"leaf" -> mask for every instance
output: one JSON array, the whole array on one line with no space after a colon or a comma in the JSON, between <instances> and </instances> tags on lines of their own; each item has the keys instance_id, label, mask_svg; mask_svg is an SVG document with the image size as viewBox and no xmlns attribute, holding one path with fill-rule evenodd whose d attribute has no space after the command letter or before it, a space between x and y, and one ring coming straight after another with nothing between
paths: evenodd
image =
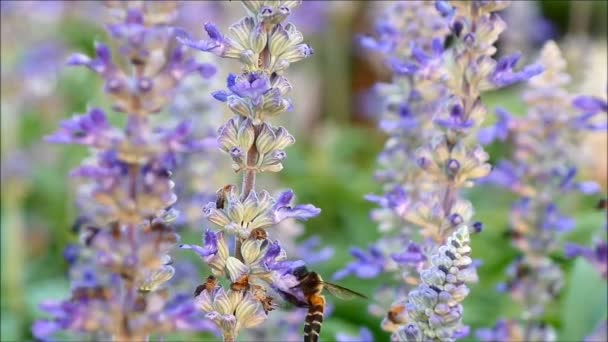
<instances>
[{"instance_id":1,"label":"leaf","mask_svg":"<svg viewBox=\"0 0 608 342\"><path fill-rule=\"evenodd\" d=\"M0 341L16 341L21 339L22 337L20 334L20 326L22 323L20 319L15 315L7 311L3 310L1 317L1 325L2 329L0 329L1 332L0 337Z\"/></svg>"},{"instance_id":2,"label":"leaf","mask_svg":"<svg viewBox=\"0 0 608 342\"><path fill-rule=\"evenodd\" d=\"M601 320L605 319L607 311L606 303L608 299L607 290L607 284L590 264L583 259L579 258L576 262L568 280L568 288L565 289L561 305L562 328L559 335L561 341L581 341L586 336L591 333Z\"/></svg>"}]
</instances>

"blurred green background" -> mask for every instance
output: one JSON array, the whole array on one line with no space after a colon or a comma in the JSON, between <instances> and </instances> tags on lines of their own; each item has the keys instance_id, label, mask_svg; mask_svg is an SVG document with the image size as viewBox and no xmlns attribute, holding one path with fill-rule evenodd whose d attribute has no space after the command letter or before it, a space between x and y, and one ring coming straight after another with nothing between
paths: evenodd
<instances>
[{"instance_id":1,"label":"blurred green background","mask_svg":"<svg viewBox=\"0 0 608 342\"><path fill-rule=\"evenodd\" d=\"M95 2L3 1L1 10L2 32L2 209L1 214L2 252L1 341L31 339L30 327L34 319L42 316L37 307L42 300L64 298L68 295L67 266L61 254L67 243L78 241L69 229L78 214L74 204L74 186L67 174L89 153L83 148L47 145L40 139L54 130L60 120L85 110L87 105L108 107L99 78L86 70L64 68L65 56L74 51L92 53L93 40L108 41L98 12L103 8ZM372 180L376 156L382 149L385 137L375 128L375 118L359 100L374 82L389 79L386 74L353 44L357 33L371 32L373 16L382 4L359 1L333 1L307 4L313 15L306 13L298 20L319 20L302 30L315 50L314 57L296 66L290 76L294 85L295 111L284 123L299 140L291 149L283 173L261 177L277 177L277 185L294 188L300 203L312 203L323 209L322 215L306 224L306 236L316 234L337 251L331 260L316 268L328 277L351 260L348 251L351 246L364 247L378 236L375 226L367 217L372 205L362 199L365 194L380 191L380 185ZM551 36L558 40L569 61L574 80L572 90L606 97L606 2L520 1L528 6L505 14L507 23L516 22L531 13L553 25ZM476 207L477 219L485 223L486 231L473 239L474 258L481 259L480 284L474 286L466 302L465 322L475 328L493 325L498 317L517 317L519 309L509 298L496 292L494 287L504 279L504 268L517 254L503 234L508 227L507 214L513 197L493 188L479 187L467 194ZM550 308L547 319L558 329L560 341L582 340L606 315L606 284L585 261L566 260L555 255L567 274L566 284L555 305ZM386 341L389 335L379 329L379 320L369 315L365 302L335 302L335 311L324 326L323 339L330 342L337 331L355 333L360 325L371 328L378 341ZM563 239L586 244L603 230L605 217L594 209L596 198L571 198L559 199L577 218L577 228ZM238 3L229 2L196 3L190 1L188 6L199 9L177 24L190 27L199 34L202 23L211 18L224 28L243 11ZM601 183L606 192L606 135L590 136L582 150L594 151L596 158L583 171L584 175ZM508 36L500 43L503 51L522 50L528 62L534 57L540 45L527 26L513 25L512 33L521 37ZM524 111L516 88L486 95L484 99L490 108L500 105L519 115ZM342 284L368 294L387 279L360 280L348 277ZM200 237L202 226L186 230L181 239L194 244ZM488 148L494 162L507 154L507 147L496 144ZM223 79L228 69L224 67L217 77Z\"/></svg>"}]
</instances>

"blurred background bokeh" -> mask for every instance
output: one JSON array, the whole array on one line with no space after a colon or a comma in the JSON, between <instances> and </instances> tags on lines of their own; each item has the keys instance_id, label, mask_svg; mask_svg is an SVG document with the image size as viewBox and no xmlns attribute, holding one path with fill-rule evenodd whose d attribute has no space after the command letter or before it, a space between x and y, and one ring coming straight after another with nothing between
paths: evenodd
<instances>
[{"instance_id":1,"label":"blurred background bokeh","mask_svg":"<svg viewBox=\"0 0 608 342\"><path fill-rule=\"evenodd\" d=\"M41 139L55 130L59 121L92 106L108 108L100 79L92 73L65 67L65 58L72 52L92 53L94 40L107 42L101 5L91 1L1 1L1 117L2 209L1 214L2 252L1 341L19 341L32 338L30 327L34 319L42 316L36 306L44 299L63 298L68 294L67 264L62 255L64 248L78 239L70 229L78 214L74 202L75 186L67 174L88 154L84 148L49 145ZM374 182L372 175L385 138L376 127L376 115L368 100L370 87L379 80L387 80L389 76L380 63L358 49L354 38L359 34L371 31L375 15L391 2L337 1L306 1L293 20L315 51L314 57L296 65L290 75L294 89L295 110L281 122L297 137L297 143L290 149L284 172L262 176L261 181L273 189L293 187L300 203L313 203L323 210L322 215L306 224L303 236L319 235L323 244L335 248L333 257L315 268L328 277L351 260L348 251L351 246L363 246L376 239L378 233L368 214L373 205L362 198L366 194L379 191L380 185ZM607 80L607 1L516 1L503 15L510 28L500 42L500 52L522 51L526 63L532 61L544 41L555 38L565 53L573 80L571 91L606 98ZM518 310L508 297L497 293L494 287L504 279L504 269L516 254L505 235L508 211L512 198L492 188L481 186L468 194L487 230L474 238L474 257L484 261L479 270L481 282L475 286L466 302L465 322L474 328L492 325L496 318ZM552 324L557 327L560 340L579 340L606 317L606 285L585 262L564 259L560 262L568 274L565 288L549 315ZM201 35L202 23L212 20L224 28L243 13L237 1L186 2L177 24ZM361 325L372 330L378 341L388 340L388 334L380 330L378 320L367 314L366 302L337 302L324 328L325 341L339 331L355 333ZM591 133L580 151L587 158L582 170L584 176L601 184L605 194L607 185L607 142L605 133ZM594 210L594 199L573 198L571 204L576 210L577 228L564 239L588 245L593 234L604 228L602 213ZM525 113L518 88L485 96L490 109L500 104L516 115ZM235 177L227 167L196 181L214 190ZM360 280L349 277L343 284L362 292L375 288L386 279ZM182 242L197 243L204 227L202 221L182 230ZM215 83L205 85L211 90L221 89L231 64L220 61ZM502 158L508 148L497 142L488 149L493 161ZM188 92L187 101L197 97L209 101L209 90ZM216 113L215 122L206 117L199 118L214 127L220 126L222 113ZM202 280L205 269L197 269Z\"/></svg>"}]
</instances>

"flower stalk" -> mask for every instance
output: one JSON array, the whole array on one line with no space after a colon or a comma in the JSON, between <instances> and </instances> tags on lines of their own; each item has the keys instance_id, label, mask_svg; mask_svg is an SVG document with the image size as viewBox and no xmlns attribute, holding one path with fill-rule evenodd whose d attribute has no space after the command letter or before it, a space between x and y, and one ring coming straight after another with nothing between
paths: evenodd
<instances>
[{"instance_id":1,"label":"flower stalk","mask_svg":"<svg viewBox=\"0 0 608 342\"><path fill-rule=\"evenodd\" d=\"M286 260L287 253L276 240L271 239L273 226L291 218L306 220L319 214L320 210L310 204L291 206L294 193L290 189L273 198L268 191L256 189L256 177L263 172L280 172L283 167L282 162L286 157L285 149L296 141L283 127L273 127L268 120L292 109L291 101L285 97L292 87L284 74L291 64L313 55L312 48L302 43L303 37L293 24L284 22L301 1L242 1L248 15L230 27L230 35L224 35L212 22L204 25L210 39L197 41L184 31L179 32L178 40L186 46L225 58L238 60L242 65L242 73L228 75L227 89L212 93L214 98L227 104L234 116L219 129L218 141L221 150L231 156L233 171L242 173L242 185L240 191L236 185L228 184L218 190L216 200L207 204L204 210L207 219L219 227L219 232L207 228L203 238L203 246L185 245L180 247L195 251L211 268L213 274L196 296L198 307L219 327L225 341L235 341L242 331L259 325L267 319L269 312L276 308L270 288L291 292L297 283L292 271L303 262ZM226 277L231 284L229 289L223 289L215 277ZM234 242L234 251L229 253L227 240L230 235ZM224 301L229 298L229 307Z\"/></svg>"},{"instance_id":2,"label":"flower stalk","mask_svg":"<svg viewBox=\"0 0 608 342\"><path fill-rule=\"evenodd\" d=\"M485 341L521 339L532 341L554 341L557 337L555 329L544 321L545 308L557 298L564 284L564 272L551 255L560 248L559 237L575 227L575 220L564 213L562 205L558 200L579 193L590 195L599 192L599 185L593 182L577 180L577 170L582 162L579 156L579 150L585 132L607 130L606 118L600 114L606 107L606 101L596 98L569 94L566 89L571 77L566 73L566 63L556 43L549 40L542 49L537 62L546 69L542 74L532 78L523 94L523 98L528 107L527 115L512 117L505 111L501 112L503 123L494 130L501 130L514 141L515 147L511 160L501 160L487 180L492 184L505 188L520 197L512 206L509 217L510 227L508 232L514 246L522 255L507 268L507 281L499 286L499 290L510 294L513 299L522 305L523 309L519 319L500 320L493 328L478 330L477 337ZM576 248L568 244L567 254L575 255Z\"/></svg>"},{"instance_id":3,"label":"flower stalk","mask_svg":"<svg viewBox=\"0 0 608 342\"><path fill-rule=\"evenodd\" d=\"M379 179L387 184L385 196L369 196L382 207L372 213L372 217L380 221L384 236L377 246L370 248L371 259L360 253L356 255L361 261L351 264L347 269L355 269L373 260L375 273L397 271L403 281L396 291L398 300L392 305L383 323L384 329L393 332L392 339L398 341L453 341L468 335L468 328L462 325L463 307L462 302L469 292L467 284L478 279L469 254L468 235L481 230L483 224L472 221L474 213L473 205L461 196L462 189L469 188L490 172L489 156L475 138L484 123L487 111L481 100L481 92L501 88L527 79L542 71L536 66L525 67L522 71L514 71L518 56L507 56L496 62L492 57L496 51L494 44L506 26L496 13L509 5L504 1L436 1L434 7L424 2L411 2L395 5L379 26L376 38L365 37L362 41L364 46L383 53L394 74L393 85L380 85L387 111L380 124L391 136L379 160L386 169L381 171ZM395 16L425 21L416 26L405 20L393 20ZM454 41L448 48L444 45L449 34ZM462 251L445 250L463 247Z\"/></svg>"},{"instance_id":4,"label":"flower stalk","mask_svg":"<svg viewBox=\"0 0 608 342\"><path fill-rule=\"evenodd\" d=\"M118 59L105 44L95 43L96 58L77 53L69 58L68 65L86 67L99 74L105 82L105 90L115 111L127 116L125 128L112 126L103 109L92 108L85 114L64 121L58 131L46 138L48 142L83 145L91 149L93 155L73 172L73 176L84 180L79 188L80 217L75 227L80 233L81 244L68 246L65 259L71 264L72 296L66 301L43 303L42 308L53 316L52 320L44 320L34 323L33 332L37 338L45 340L61 330L68 330L82 338L100 338L116 341L147 341L152 334L165 334L178 330L213 330L211 323L195 317L192 302L170 293L167 283L175 273L169 253L180 237L169 224L179 213L171 208L177 199L173 189L172 172L178 165L182 153L202 152L208 147L205 143L190 136L190 122L182 122L174 127L153 127L150 117L166 108L184 77L195 72L204 77L211 77L216 70L212 65L197 62L185 55L184 48L172 49L169 44L174 33L169 26L177 12L177 2L167 1L151 3L139 2L106 2L110 23L107 27L112 39L117 43L125 68L115 63Z\"/></svg>"}]
</instances>

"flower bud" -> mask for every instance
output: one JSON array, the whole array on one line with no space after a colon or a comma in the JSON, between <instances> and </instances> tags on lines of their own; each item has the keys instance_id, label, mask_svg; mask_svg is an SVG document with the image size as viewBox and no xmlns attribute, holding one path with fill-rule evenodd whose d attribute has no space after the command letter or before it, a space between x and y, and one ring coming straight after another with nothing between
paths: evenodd
<instances>
[{"instance_id":1,"label":"flower bud","mask_svg":"<svg viewBox=\"0 0 608 342\"><path fill-rule=\"evenodd\" d=\"M254 143L255 137L255 131L251 119L244 119L241 123L237 134L238 144L244 151L248 151Z\"/></svg>"},{"instance_id":2,"label":"flower bud","mask_svg":"<svg viewBox=\"0 0 608 342\"><path fill-rule=\"evenodd\" d=\"M273 130L269 124L264 123L261 130L259 135L256 140L256 146L259 153L264 154L272 150L272 149L275 144L276 136Z\"/></svg>"},{"instance_id":3,"label":"flower bud","mask_svg":"<svg viewBox=\"0 0 608 342\"><path fill-rule=\"evenodd\" d=\"M232 147L238 145L237 134L237 126L236 128L237 117L230 120L219 129L218 142L220 146L224 151L229 152Z\"/></svg>"},{"instance_id":4,"label":"flower bud","mask_svg":"<svg viewBox=\"0 0 608 342\"><path fill-rule=\"evenodd\" d=\"M268 37L267 33L261 23L258 23L253 29L250 33L249 38L249 42L251 50L255 53L259 54L263 50L267 43Z\"/></svg>"},{"instance_id":5,"label":"flower bud","mask_svg":"<svg viewBox=\"0 0 608 342\"><path fill-rule=\"evenodd\" d=\"M252 113L251 112L248 104L245 99L232 95L234 96L229 96L227 102L229 108L235 113L241 115L245 117L250 117Z\"/></svg>"},{"instance_id":6,"label":"flower bud","mask_svg":"<svg viewBox=\"0 0 608 342\"><path fill-rule=\"evenodd\" d=\"M254 53L254 51L248 49L241 52L239 57L240 61L247 65L248 67L252 68L257 67L258 63L258 54Z\"/></svg>"},{"instance_id":7,"label":"flower bud","mask_svg":"<svg viewBox=\"0 0 608 342\"><path fill-rule=\"evenodd\" d=\"M282 150L289 146L293 145L295 143L295 139L285 128L281 127L280 127L275 131L276 137L276 138L274 142L274 149Z\"/></svg>"},{"instance_id":8,"label":"flower bud","mask_svg":"<svg viewBox=\"0 0 608 342\"><path fill-rule=\"evenodd\" d=\"M276 57L281 56L290 46L290 38L286 30L281 25L277 25L273 30L270 36L268 44L270 54Z\"/></svg>"}]
</instances>

